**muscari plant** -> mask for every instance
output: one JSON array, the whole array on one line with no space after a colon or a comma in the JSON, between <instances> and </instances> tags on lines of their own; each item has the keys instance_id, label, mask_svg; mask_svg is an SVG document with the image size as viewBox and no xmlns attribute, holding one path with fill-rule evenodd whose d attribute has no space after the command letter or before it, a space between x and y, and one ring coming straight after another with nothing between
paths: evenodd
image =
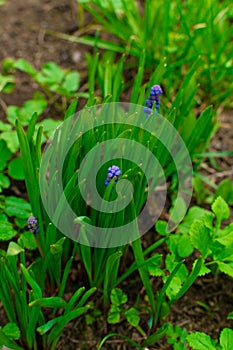
<instances>
[{"instance_id":1,"label":"muscari plant","mask_svg":"<svg viewBox=\"0 0 233 350\"><path fill-rule=\"evenodd\" d=\"M0 298L3 304L9 323L2 328L0 326L0 344L15 350L31 349L35 350L40 349L55 349L63 330L67 323L87 312L89 307L86 303L89 297L95 292L95 288L89 290L85 292L85 288L78 288L73 294L68 302L62 298L68 276L68 269L64 271L62 284L58 295L47 297L43 296L45 292L46 275L45 262L40 264L40 270L35 269L36 261L27 267L25 250L22 241L20 245L12 241L9 245L7 251L0 250L0 275L1 279L0 292ZM35 234L38 229L35 218L30 217L30 229ZM48 308L53 310L49 318L45 315L44 308ZM40 284L36 281L40 280ZM20 271L18 266L20 264Z\"/></svg>"},{"instance_id":2,"label":"muscari plant","mask_svg":"<svg viewBox=\"0 0 233 350\"><path fill-rule=\"evenodd\" d=\"M18 118L16 124L24 167L25 179L33 216L38 222L39 231L34 236L40 255L32 266L38 285L44 290L44 281L39 272L43 266L43 277L47 272L52 289L58 287L60 298L64 291L66 278L62 278L61 269L63 265L66 277L73 260L68 258L77 252L81 260L91 287L98 287L103 293L104 305L108 305L111 290L127 278L134 272L138 270L149 300L148 315L149 321L148 326L153 328L168 311L166 299L170 286L175 277L181 276L180 291L177 297L170 291L172 303L184 294L196 278L201 267L201 259L198 260L190 275L181 262L173 265L173 261L167 262L167 273L163 276L164 286L155 296L150 283L151 276L162 276L159 267L162 258L153 253L159 245L165 241L167 237L162 238L143 251L140 239L136 239L131 246L125 246L114 248L94 248L81 244L75 244L69 239L64 239L63 235L51 222L41 202L39 190L39 172L41 164L43 137L43 126L37 127L37 120L38 116L35 114L30 118L26 134ZM204 150L214 130L213 113L211 108L206 109L197 120L189 107L196 91L197 67L201 64L198 60L187 75L178 94L174 100L170 111L165 106L159 110L167 113L167 118L179 131L187 145L193 161L197 153ZM99 142L106 140L109 135L115 138L125 137L131 139L137 138L137 129L130 131L127 124L120 126L115 133L108 129L100 128L95 128L93 119L93 129L74 144L66 159L66 165L63 169L63 182L65 195L71 205L77 213L77 222L84 220L95 220L109 225L111 220L104 215L98 214L93 209L91 213L81 197L77 181L78 168L80 163L89 150ZM116 194L115 190L116 180L126 177L131 180L135 188L145 188L146 183L139 167L116 158L116 161L108 163L98 174L98 182L100 186L100 192L106 200L111 200ZM144 118L150 120L150 113L157 112L160 106L158 90L150 91L147 87L161 81L167 69L167 65L164 61L157 67L148 83L142 85L145 63L145 53L143 51L132 91L131 102L145 104ZM116 74L113 79L111 72L110 65L100 72L103 96L105 103L119 99L123 88L123 73L124 55L120 62L116 64ZM88 55L89 69L89 98L86 106L91 106L97 102L95 94L97 68L99 63L99 55L95 54L93 59ZM136 196L128 210L129 218L134 217L140 212L146 197L143 192L136 192ZM128 249L132 249L135 259L126 271L119 275L119 269L122 257L126 257ZM169 161L169 156L164 157L164 149L158 142L156 150L156 154L160 159L165 169ZM65 120L74 115L77 107L76 100L67 111ZM171 177L173 183L177 182L174 170L172 165L166 175ZM62 142L66 142L67 133L60 142L59 146L62 150L63 146ZM122 223L123 216L114 217ZM202 162L198 159L196 167ZM53 269L54 264L60 268Z\"/></svg>"},{"instance_id":3,"label":"muscari plant","mask_svg":"<svg viewBox=\"0 0 233 350\"><path fill-rule=\"evenodd\" d=\"M55 349L66 324L80 316L88 311L89 307L87 303L88 298L95 292L96 288L85 291L84 287L76 289L68 302L63 299L71 266L74 256L72 255L67 262L63 270L61 264L61 260L63 249L64 238L49 246L46 254L43 258L35 257L31 263L31 252L40 246L38 239L39 228L37 220L33 215L29 216L31 212L31 206L25 200L11 196L6 198L2 195L1 202L1 207L0 220L1 225L0 234L0 241L6 242L10 240L7 251L0 249L0 275L1 279L0 290L0 299L2 303L9 322L4 327L0 328L0 346L6 346L14 350L31 349ZM58 287L57 294L54 295L53 289L53 278ZM8 221L8 217L14 217L14 223L17 227L17 231L12 223ZM47 271L49 267L51 279L48 282L47 275ZM52 310L50 315L44 312L44 308ZM11 239L18 236L17 243ZM52 268L51 264L57 268Z\"/></svg>"},{"instance_id":4,"label":"muscari plant","mask_svg":"<svg viewBox=\"0 0 233 350\"><path fill-rule=\"evenodd\" d=\"M203 259L200 275L204 275L210 273L216 274L222 272L233 278L233 263L232 254L233 250L232 229L233 225L231 223L222 227L222 223L230 217L230 208L222 197L218 196L214 201L212 205L212 211L207 210L196 206L190 208L182 223L178 227L175 235L171 235L167 241L166 241L173 257L174 261L190 256L194 251L195 248ZM166 222L158 221L156 225L157 231L162 235L166 234L164 228Z\"/></svg>"},{"instance_id":5,"label":"muscari plant","mask_svg":"<svg viewBox=\"0 0 233 350\"><path fill-rule=\"evenodd\" d=\"M150 282L150 275L156 276L155 270L149 268L149 264L158 260L158 256L152 253L166 238L159 240L143 251L140 238L133 241L130 248L128 245L114 248L96 248L81 244L74 245L69 239L64 240L63 236L56 227L52 224L43 207L39 193L38 172L41 160L41 143L42 127L38 130L36 138L33 138L36 122L36 114L29 122L27 135L23 129L19 121L17 121L17 129L23 161L26 183L33 214L36 218L40 229L36 236L36 240L41 257L36 264L38 270L43 260L44 272L48 271L51 283L57 285L60 289L61 283L60 269L56 271L51 267L55 263L61 266L64 262L64 257L69 255L71 251L78 252L89 280L90 286L99 288L103 291L104 305L108 304L110 291L135 271L138 270L147 294L150 306L148 310L150 327L156 325L161 316L165 300L165 296L170 284L177 274L180 268L184 268L182 262L175 264L173 269L171 262L168 271L168 275L164 277L164 285L160 292L155 296ZM94 145L107 139L110 135L116 139L123 137L131 139L137 139L138 132L137 128L131 129L126 123L118 127L114 132L104 127L95 128L94 119L92 129L81 137L73 146L66 158L62 173L63 179L64 193L70 204L77 214L77 222L84 220L91 220L93 224L101 223L108 227L113 222L123 225L127 216L129 220L140 213L146 198L146 191L147 183L139 167L127 161L119 159L111 162L101 169L98 175L100 192L105 200L111 200L115 195L115 188L116 180L120 177L130 179L135 188L140 188L140 192L136 191L132 202L127 209L127 215L120 213L113 215L114 219L108 215L102 213L98 213L94 210L90 212L81 196L77 180L79 165L84 157ZM190 275L187 271L182 280L183 284L178 294L172 296L172 303L184 294L196 278L201 267L201 259L198 259ZM150 120L149 112L153 113L153 105L155 101L155 111L159 109L159 95L162 89L153 88L148 97L144 113L144 118ZM135 260L124 273L118 277L121 257L125 255L128 249L133 249ZM156 154L159 158L165 169L169 163L169 157L164 157L164 148L155 139L152 144L156 150ZM198 143L197 132L191 135L189 147L194 152ZM65 119L67 119L75 113L77 102L74 102L68 110ZM61 215L63 207L53 199L52 206L57 205L56 215ZM140 85L143 69L140 65L135 85ZM68 138L68 134L61 136L58 146L63 150L63 143ZM56 167L49 170L55 176L50 184L52 193L52 187L56 182ZM170 166L166 175L171 177L175 169ZM51 248L58 245L58 254L51 254ZM141 135L140 142L147 144L147 139ZM208 120L206 113L212 118L210 110L204 114ZM184 86L188 86L188 78L184 81ZM55 133L55 138L58 137L59 128ZM134 95L136 98L136 91L134 86ZM109 166L110 171L106 171ZM43 280L39 284L43 285Z\"/></svg>"}]
</instances>

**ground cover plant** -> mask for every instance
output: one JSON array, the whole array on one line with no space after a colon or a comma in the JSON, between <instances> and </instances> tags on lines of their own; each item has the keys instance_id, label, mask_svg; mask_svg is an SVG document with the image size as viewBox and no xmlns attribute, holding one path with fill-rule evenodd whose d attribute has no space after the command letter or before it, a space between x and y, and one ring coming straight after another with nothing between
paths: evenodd
<instances>
[{"instance_id":1,"label":"ground cover plant","mask_svg":"<svg viewBox=\"0 0 233 350\"><path fill-rule=\"evenodd\" d=\"M219 105L231 106L232 52L230 42L232 31L229 27L232 16L232 5L229 1L201 4L195 7L193 2L168 1L164 7L161 2L111 1L79 1L77 5L81 31L94 30L94 22L86 29L85 18L91 14L98 24L98 30L93 37L71 36L59 33L48 33L94 47L86 56L87 67L86 90L81 89L83 82L75 69L64 69L50 60L37 69L26 59L5 59L2 63L2 73L0 77L0 93L12 97L17 84L16 77L19 71L33 81L38 91L20 106L6 105L4 118L0 123L0 244L0 306L4 316L0 329L0 347L12 349L61 349L67 329L78 321L78 330L75 334L78 349L116 349L122 346L127 349L228 349L233 340L231 325L232 309L228 312L217 336L210 336L206 329L188 329L170 318L175 305L180 305L193 286L204 278L233 280L233 247L231 215L233 200L233 185L229 178L214 184L202 170L203 164L210 164L220 173L216 158L232 156L232 150L212 153L210 143L219 126L216 116ZM145 235L140 237L138 224L131 226L130 240L124 239L119 244L111 245L112 230L128 224L140 215L155 184L158 190L150 208L154 213L160 209L159 220L155 220ZM92 243L88 225L107 230L102 244ZM93 208L83 195L90 195L93 183L103 201L100 208ZM191 185L183 186L190 177L195 187L189 209L180 193L180 187L184 186L186 196L192 196ZM117 210L116 199L127 194L130 199L122 210ZM84 338L86 329L97 329L97 336L93 337L93 345ZM156 158L160 166L151 166L151 158L147 158L146 149ZM200 301L199 305L211 315L211 306ZM20 192L12 193L12 187L24 188L23 199ZM166 202L162 202L158 197L166 190ZM94 149L99 150L93 158L86 158ZM49 115L52 108L56 111L56 121ZM108 33L107 40L101 39L103 29ZM128 180L134 189L130 198ZM75 214L70 215L66 202ZM163 23L161 36L158 23ZM168 222L173 222L173 228L169 230ZM206 37L206 46L200 45ZM111 206L112 210L106 213L106 208ZM180 149L180 137L184 148ZM102 323L107 326L100 331ZM132 104L121 104L122 100ZM136 142L144 148L137 148Z\"/></svg>"}]
</instances>

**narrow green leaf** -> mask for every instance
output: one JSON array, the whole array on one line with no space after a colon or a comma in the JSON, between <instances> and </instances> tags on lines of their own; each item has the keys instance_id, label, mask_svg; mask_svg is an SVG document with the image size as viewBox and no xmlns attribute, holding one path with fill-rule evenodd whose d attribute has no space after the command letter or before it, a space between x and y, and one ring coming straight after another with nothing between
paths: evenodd
<instances>
[{"instance_id":1,"label":"narrow green leaf","mask_svg":"<svg viewBox=\"0 0 233 350\"><path fill-rule=\"evenodd\" d=\"M26 280L33 290L34 294L34 298L36 299L40 299L42 296L42 292L40 287L37 283L32 277L27 269L21 264L20 265L20 266L24 276L25 276Z\"/></svg>"},{"instance_id":2,"label":"narrow green leaf","mask_svg":"<svg viewBox=\"0 0 233 350\"><path fill-rule=\"evenodd\" d=\"M43 307L52 308L66 308L67 304L67 302L63 299L60 297L50 297L46 298L40 298L33 301L29 303L29 307L37 306L41 308Z\"/></svg>"}]
</instances>

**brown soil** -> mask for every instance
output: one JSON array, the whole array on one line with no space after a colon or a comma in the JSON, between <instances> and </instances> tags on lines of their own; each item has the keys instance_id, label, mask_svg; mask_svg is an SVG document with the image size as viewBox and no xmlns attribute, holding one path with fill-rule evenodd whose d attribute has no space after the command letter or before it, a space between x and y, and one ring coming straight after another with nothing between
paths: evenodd
<instances>
[{"instance_id":1,"label":"brown soil","mask_svg":"<svg viewBox=\"0 0 233 350\"><path fill-rule=\"evenodd\" d=\"M30 61L38 70L44 62L53 61L65 68L70 68L79 70L83 84L86 78L85 61L85 53L90 49L86 47L46 35L46 29L67 33L77 27L77 9L76 0L65 0L61 2L54 0L20 0L13 2L6 0L6 4L0 8L0 38L1 42L0 61L7 57L18 58L22 57ZM215 279L211 276L199 279L182 299L175 304L169 317L170 321L183 327L190 331L203 331L216 338L224 326L233 326L233 321L226 321L226 316L232 311L233 281L224 275L219 275ZM118 326L111 327L106 321L106 317L102 316L98 322L91 326L86 326L83 319L70 323L66 328L63 336L57 348L70 350L87 349L93 350L97 348L97 343L107 334L111 332L120 333L138 340L141 336L122 321ZM0 96L0 121L5 119L5 106L10 105L20 105L26 100L32 97L32 93L38 88L27 76L21 73L17 73L17 80L16 89L13 94ZM233 111L221 113L221 127L213 141L211 149L217 151L226 151L233 150ZM210 164L204 166L207 175L217 183L225 177L233 179L233 157L217 159L220 168L217 172ZM125 342L116 337L110 339L102 349L104 350L135 349ZM164 340L150 349L172 349ZM1 323L5 325L6 319L3 311L1 308L0 317ZM131 299L132 303L136 291L134 283ZM198 304L199 301L207 305L207 310ZM87 87L82 84L83 92Z\"/></svg>"}]
</instances>

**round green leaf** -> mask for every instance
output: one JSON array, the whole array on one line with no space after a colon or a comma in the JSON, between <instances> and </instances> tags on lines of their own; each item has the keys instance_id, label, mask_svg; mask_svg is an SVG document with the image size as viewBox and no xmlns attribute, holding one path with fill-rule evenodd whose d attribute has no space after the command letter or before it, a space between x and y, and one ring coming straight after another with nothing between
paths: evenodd
<instances>
[{"instance_id":1,"label":"round green leaf","mask_svg":"<svg viewBox=\"0 0 233 350\"><path fill-rule=\"evenodd\" d=\"M13 179L20 180L24 180L25 177L24 176L23 165L21 157L19 157L14 159L9 163L8 168L8 173Z\"/></svg>"},{"instance_id":2,"label":"round green leaf","mask_svg":"<svg viewBox=\"0 0 233 350\"><path fill-rule=\"evenodd\" d=\"M10 158L12 154L8 148L6 142L2 139L0 139L0 155L1 153L0 160L0 171L4 169L6 166L7 162Z\"/></svg>"},{"instance_id":3,"label":"round green leaf","mask_svg":"<svg viewBox=\"0 0 233 350\"><path fill-rule=\"evenodd\" d=\"M18 340L20 337L20 331L18 327L15 323L9 323L3 327L3 331L7 337L12 338L10 339Z\"/></svg>"},{"instance_id":4,"label":"round green leaf","mask_svg":"<svg viewBox=\"0 0 233 350\"><path fill-rule=\"evenodd\" d=\"M10 181L8 177L1 173L0 174L0 187L5 188L9 188L10 186Z\"/></svg>"},{"instance_id":5,"label":"round green leaf","mask_svg":"<svg viewBox=\"0 0 233 350\"><path fill-rule=\"evenodd\" d=\"M30 216L31 212L31 207L29 203L28 203L24 200L23 199L12 196L8 197L7 196L5 203L5 211L8 216L15 216L21 219L26 219Z\"/></svg>"},{"instance_id":6,"label":"round green leaf","mask_svg":"<svg viewBox=\"0 0 233 350\"><path fill-rule=\"evenodd\" d=\"M118 306L114 305L112 305L109 312L108 317L108 322L111 323L115 324L116 323L120 321L120 310Z\"/></svg>"},{"instance_id":7,"label":"round green leaf","mask_svg":"<svg viewBox=\"0 0 233 350\"><path fill-rule=\"evenodd\" d=\"M112 289L110 297L111 299L112 304L116 305L117 306L118 306L127 302L127 295L124 293L123 292L120 288L115 288L113 289Z\"/></svg>"},{"instance_id":8,"label":"round green leaf","mask_svg":"<svg viewBox=\"0 0 233 350\"><path fill-rule=\"evenodd\" d=\"M5 140L7 146L12 153L14 153L18 150L19 146L19 143L16 131L6 131L1 134L1 139Z\"/></svg>"},{"instance_id":9,"label":"round green leaf","mask_svg":"<svg viewBox=\"0 0 233 350\"><path fill-rule=\"evenodd\" d=\"M0 122L0 131L8 131L12 129L12 126L7 123L5 123L1 121Z\"/></svg>"},{"instance_id":10,"label":"round green leaf","mask_svg":"<svg viewBox=\"0 0 233 350\"><path fill-rule=\"evenodd\" d=\"M136 310L136 309L132 307L133 308L128 309L124 314L129 323L133 326L136 327L138 326L140 319L138 310Z\"/></svg>"},{"instance_id":11,"label":"round green leaf","mask_svg":"<svg viewBox=\"0 0 233 350\"><path fill-rule=\"evenodd\" d=\"M17 233L18 232L14 230L12 224L10 222L0 221L0 241L7 241L13 238Z\"/></svg>"},{"instance_id":12,"label":"round green leaf","mask_svg":"<svg viewBox=\"0 0 233 350\"><path fill-rule=\"evenodd\" d=\"M179 256L183 258L187 257L192 254L193 250L193 246L190 241L190 239L188 235L181 235L180 239L178 241L177 249Z\"/></svg>"},{"instance_id":13,"label":"round green leaf","mask_svg":"<svg viewBox=\"0 0 233 350\"><path fill-rule=\"evenodd\" d=\"M25 248L31 250L35 250L37 247L34 235L30 232L25 232L21 234L19 240L18 238L18 243L22 245Z\"/></svg>"}]
</instances>

